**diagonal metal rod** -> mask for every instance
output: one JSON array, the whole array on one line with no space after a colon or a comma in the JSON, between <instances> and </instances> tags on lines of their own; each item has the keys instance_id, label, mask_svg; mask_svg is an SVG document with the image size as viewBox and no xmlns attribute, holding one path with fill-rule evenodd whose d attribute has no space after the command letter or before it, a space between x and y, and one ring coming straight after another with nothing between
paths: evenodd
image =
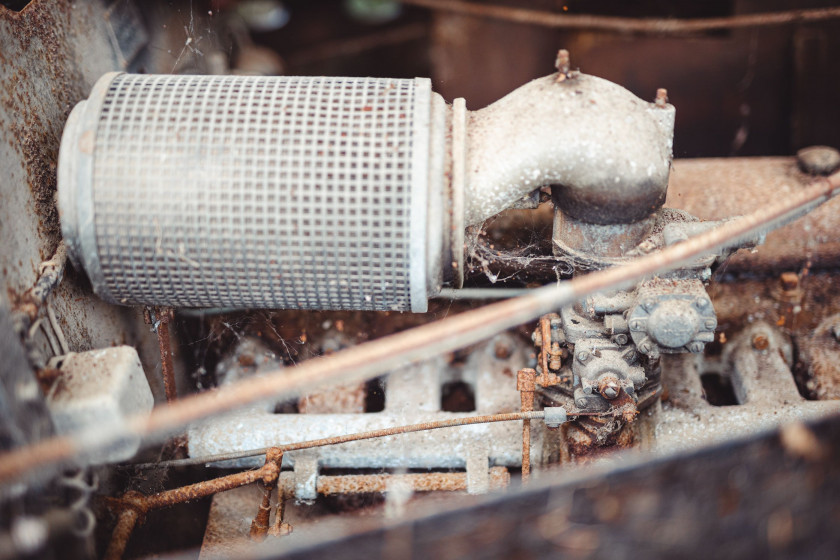
<instances>
[{"instance_id":1,"label":"diagonal metal rod","mask_svg":"<svg viewBox=\"0 0 840 560\"><path fill-rule=\"evenodd\" d=\"M560 284L537 289L523 296L495 303L350 348L334 354L309 360L297 366L241 381L233 385L195 395L156 409L149 416L134 416L123 426L104 427L72 437L53 438L0 455L0 483L35 473L38 468L65 462L77 456L100 450L130 436L159 437L173 432L194 421L268 399L289 398L328 384L344 384L360 382L424 359L468 346L597 292L626 288L645 277L671 270L720 248L737 246L742 240L756 236L804 215L840 192L840 172L826 178L821 178L790 196L776 200L754 212L697 236L623 265L588 274Z\"/></svg>"},{"instance_id":2,"label":"diagonal metal rod","mask_svg":"<svg viewBox=\"0 0 840 560\"><path fill-rule=\"evenodd\" d=\"M580 29L610 31L625 33L670 34L693 33L716 30L776 26L821 21L840 18L840 7L836 7L746 14L725 17L681 19L638 18L561 13L514 7L482 4L474 2L443 0L401 0L405 4L446 12L559 29Z\"/></svg>"}]
</instances>

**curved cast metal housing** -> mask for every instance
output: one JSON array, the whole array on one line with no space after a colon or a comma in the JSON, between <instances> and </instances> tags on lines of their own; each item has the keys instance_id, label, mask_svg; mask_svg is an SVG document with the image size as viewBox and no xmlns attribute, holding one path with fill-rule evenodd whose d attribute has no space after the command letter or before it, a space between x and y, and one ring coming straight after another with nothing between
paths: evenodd
<instances>
[{"instance_id":1,"label":"curved cast metal housing","mask_svg":"<svg viewBox=\"0 0 840 560\"><path fill-rule=\"evenodd\" d=\"M530 192L543 186L559 185L562 210L578 220L599 224L631 223L646 218L664 204L672 153L674 107L667 104L658 105L643 101L624 88L603 79L583 74L558 82L556 74L531 81L493 104L468 116L465 192L467 225L477 224L503 210Z\"/></svg>"}]
</instances>

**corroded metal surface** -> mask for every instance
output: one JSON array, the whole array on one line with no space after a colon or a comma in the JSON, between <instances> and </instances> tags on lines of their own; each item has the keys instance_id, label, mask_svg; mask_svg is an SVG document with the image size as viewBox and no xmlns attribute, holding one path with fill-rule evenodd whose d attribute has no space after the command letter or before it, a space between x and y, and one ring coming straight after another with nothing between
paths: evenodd
<instances>
[{"instance_id":1,"label":"corroded metal surface","mask_svg":"<svg viewBox=\"0 0 840 560\"><path fill-rule=\"evenodd\" d=\"M400 522L383 525L379 520L369 519L350 525L326 521L318 526L318 534L261 549L257 557L299 559L316 557L374 559L388 557L382 544L398 538L404 558L458 558L467 556L485 558L555 558L559 556L599 558L676 557L832 557L840 544L835 522L839 507L833 498L840 490L840 477L835 466L840 459L840 417L834 416L812 425L794 424L773 432L683 455L673 455L655 462L625 457L620 467L610 470L594 468L568 477L548 476L522 488L443 511L433 503Z\"/></svg>"},{"instance_id":2,"label":"corroded metal surface","mask_svg":"<svg viewBox=\"0 0 840 560\"><path fill-rule=\"evenodd\" d=\"M799 191L812 179L798 169L795 157L769 157L765 158L744 158L675 160L665 206L682 209L704 220L718 220L745 214L754 210L767 202ZM840 201L835 199L796 221L767 235L766 242L752 251L740 251L727 262L727 270L747 270L751 272L782 270L796 270L802 267L832 267L840 265L840 237L836 234L840 227Z\"/></svg>"},{"instance_id":3,"label":"corroded metal surface","mask_svg":"<svg viewBox=\"0 0 840 560\"><path fill-rule=\"evenodd\" d=\"M100 1L85 2L34 0L18 13L0 6L0 130L0 246L0 288L12 308L27 301L26 294L36 283L39 275L38 264L53 255L60 241L59 216L55 205L56 167L60 137L67 116L75 103L84 97L95 80L103 73L119 67L119 61L110 42L105 3ZM158 362L154 339L143 329L139 314L132 310L115 310L95 298L73 269L68 267L64 280L55 290L47 303L71 351L82 351L131 342L137 346L144 363L154 367ZM53 353L44 337L36 336L31 345L48 359ZM159 380L153 380L153 388L158 395L163 393Z\"/></svg>"}]
</instances>

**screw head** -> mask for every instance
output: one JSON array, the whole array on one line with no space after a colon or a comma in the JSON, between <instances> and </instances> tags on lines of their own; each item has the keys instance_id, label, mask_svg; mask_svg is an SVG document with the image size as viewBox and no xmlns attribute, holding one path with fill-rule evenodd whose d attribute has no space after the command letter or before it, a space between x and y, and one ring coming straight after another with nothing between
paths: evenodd
<instances>
[{"instance_id":1,"label":"screw head","mask_svg":"<svg viewBox=\"0 0 840 560\"><path fill-rule=\"evenodd\" d=\"M642 321L638 319L633 319L635 320L631 320L629 326L631 330L636 331L643 331L644 329L644 325Z\"/></svg>"},{"instance_id":2,"label":"screw head","mask_svg":"<svg viewBox=\"0 0 840 560\"><path fill-rule=\"evenodd\" d=\"M717 325L717 321L714 319L707 319L704 325L707 330L713 330L715 329Z\"/></svg>"},{"instance_id":3,"label":"screw head","mask_svg":"<svg viewBox=\"0 0 840 560\"><path fill-rule=\"evenodd\" d=\"M587 407L587 400L582 398L577 400L576 401L576 405L580 408L582 409Z\"/></svg>"},{"instance_id":4,"label":"screw head","mask_svg":"<svg viewBox=\"0 0 840 560\"><path fill-rule=\"evenodd\" d=\"M694 302L695 307L700 310L704 309L708 306L708 302L709 303L707 299L702 297L698 297Z\"/></svg>"},{"instance_id":5,"label":"screw head","mask_svg":"<svg viewBox=\"0 0 840 560\"><path fill-rule=\"evenodd\" d=\"M578 360L582 363L586 363L589 359L590 356L588 351L583 350L579 352L578 352L576 356Z\"/></svg>"},{"instance_id":6,"label":"screw head","mask_svg":"<svg viewBox=\"0 0 840 560\"><path fill-rule=\"evenodd\" d=\"M652 346L650 342L646 340L640 342L637 347L640 352L644 354L648 354L652 350Z\"/></svg>"},{"instance_id":7,"label":"screw head","mask_svg":"<svg viewBox=\"0 0 840 560\"><path fill-rule=\"evenodd\" d=\"M496 359L504 360L508 359L512 353L511 349L505 344L501 342L499 342L495 345L494 352Z\"/></svg>"},{"instance_id":8,"label":"screw head","mask_svg":"<svg viewBox=\"0 0 840 560\"><path fill-rule=\"evenodd\" d=\"M766 350L769 346L769 340L767 336L759 333L754 335L751 342L754 349L761 351Z\"/></svg>"},{"instance_id":9,"label":"screw head","mask_svg":"<svg viewBox=\"0 0 840 560\"><path fill-rule=\"evenodd\" d=\"M784 291L792 291L797 289L799 285L799 277L797 273L793 272L785 272L780 275L780 279L779 279L781 287Z\"/></svg>"},{"instance_id":10,"label":"screw head","mask_svg":"<svg viewBox=\"0 0 840 560\"><path fill-rule=\"evenodd\" d=\"M647 298L642 302L642 306L645 310L650 311L656 306L656 302L657 301L652 298Z\"/></svg>"}]
</instances>

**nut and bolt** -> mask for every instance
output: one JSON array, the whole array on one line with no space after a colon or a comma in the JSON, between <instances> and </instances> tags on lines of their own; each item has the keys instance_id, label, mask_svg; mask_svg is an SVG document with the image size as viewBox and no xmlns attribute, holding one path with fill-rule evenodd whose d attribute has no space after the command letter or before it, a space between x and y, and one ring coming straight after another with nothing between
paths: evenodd
<instances>
[{"instance_id":1,"label":"nut and bolt","mask_svg":"<svg viewBox=\"0 0 840 560\"><path fill-rule=\"evenodd\" d=\"M799 286L799 277L797 273L793 272L785 272L780 275L780 284L782 289L786 292L791 292L796 290Z\"/></svg>"},{"instance_id":2,"label":"nut and bolt","mask_svg":"<svg viewBox=\"0 0 840 560\"><path fill-rule=\"evenodd\" d=\"M561 82L570 77L570 56L568 50L564 49L559 49L557 55L555 62L555 66L558 72L557 82Z\"/></svg>"},{"instance_id":3,"label":"nut and bolt","mask_svg":"<svg viewBox=\"0 0 840 560\"><path fill-rule=\"evenodd\" d=\"M628 342L628 338L626 334L621 333L614 335L612 338L612 342L613 342L618 345L622 346L627 344Z\"/></svg>"},{"instance_id":4,"label":"nut and bolt","mask_svg":"<svg viewBox=\"0 0 840 560\"><path fill-rule=\"evenodd\" d=\"M550 358L549 365L549 369L554 370L558 370L562 367L562 363L563 351L560 346L559 342L553 342L550 349L549 358Z\"/></svg>"},{"instance_id":5,"label":"nut and bolt","mask_svg":"<svg viewBox=\"0 0 840 560\"><path fill-rule=\"evenodd\" d=\"M690 353L701 353L704 351L705 345L703 342L697 341L691 341L686 347Z\"/></svg>"},{"instance_id":6,"label":"nut and bolt","mask_svg":"<svg viewBox=\"0 0 840 560\"><path fill-rule=\"evenodd\" d=\"M658 88L656 93L655 102L656 107L661 108L665 108L668 103L668 91L664 88Z\"/></svg>"},{"instance_id":7,"label":"nut and bolt","mask_svg":"<svg viewBox=\"0 0 840 560\"><path fill-rule=\"evenodd\" d=\"M801 149L797 153L797 160L800 168L806 173L813 175L829 175L840 167L840 153L837 149L826 146L813 146Z\"/></svg>"},{"instance_id":8,"label":"nut and bolt","mask_svg":"<svg viewBox=\"0 0 840 560\"><path fill-rule=\"evenodd\" d=\"M599 393L605 398L610 400L616 398L620 392L620 386L617 378L613 376L605 376L599 380Z\"/></svg>"},{"instance_id":9,"label":"nut and bolt","mask_svg":"<svg viewBox=\"0 0 840 560\"><path fill-rule=\"evenodd\" d=\"M764 334L755 334L752 338L752 347L756 350L762 351L766 350L769 346L769 338Z\"/></svg>"}]
</instances>

